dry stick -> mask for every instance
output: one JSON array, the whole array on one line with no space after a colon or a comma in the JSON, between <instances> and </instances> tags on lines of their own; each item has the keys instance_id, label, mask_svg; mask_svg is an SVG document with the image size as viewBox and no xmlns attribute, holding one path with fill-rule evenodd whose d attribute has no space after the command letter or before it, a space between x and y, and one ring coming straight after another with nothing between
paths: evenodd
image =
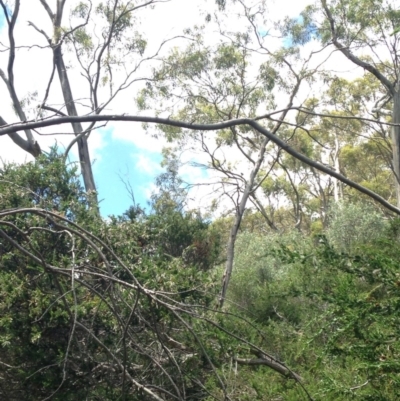
<instances>
[{"instance_id":1,"label":"dry stick","mask_svg":"<svg viewBox=\"0 0 400 401\"><path fill-rule=\"evenodd\" d=\"M260 355L263 360L263 365L266 365L286 377L294 379L304 390L311 401L313 400L302 383L302 379L301 376L294 372L283 363L279 361L258 347L243 338L228 330L212 320L206 317L197 315L197 314L183 308L178 305L172 308L170 304L158 298L153 298L155 301L171 310L184 324L183 318L177 313L179 312L199 318L215 327L221 331L249 346L251 348L251 352L255 354ZM219 312L222 313L232 315L232 314L224 312ZM253 363L253 365L260 364L262 363ZM194 336L195 334L191 329L191 331ZM169 301L170 299L164 296ZM203 347L203 352L206 352ZM203 346L200 342L199 345Z\"/></svg>"},{"instance_id":2,"label":"dry stick","mask_svg":"<svg viewBox=\"0 0 400 401\"><path fill-rule=\"evenodd\" d=\"M2 237L8 241L22 253L41 265L43 265L43 260L40 259L31 252L26 249L19 244L10 237L2 230L0 228L0 237ZM118 318L118 314L105 298L94 288L84 281L77 278L76 277L75 281L87 288L91 292L99 297L107 306L113 314L115 316ZM61 274L67 277L70 277L71 271L70 269L63 269L48 265L43 266L53 273ZM112 279L114 278L101 274L97 274L93 272L83 272L93 276L97 276L106 279ZM62 294L55 302L59 300L64 298L67 293ZM129 286L134 289L137 288L124 282L122 282L125 286ZM39 321L49 309L49 307L43 314L37 321ZM1 221L0 226L5 224L7 222ZM26 211L22 210L21 213Z\"/></svg>"},{"instance_id":3,"label":"dry stick","mask_svg":"<svg viewBox=\"0 0 400 401\"><path fill-rule=\"evenodd\" d=\"M112 272L111 274L112 269L102 251L94 243L90 238L98 239L76 224L63 217L51 212L42 209L30 208L23 208L21 209L13 209L0 212L0 217L21 213L31 213L36 214L52 222L55 226L67 231L78 236L92 247L102 259L108 271L109 275L107 275L91 272L83 272L113 281ZM65 269L59 268L49 265L39 258L27 250L11 238L2 230L0 230L0 236L2 236L10 242L18 249L25 254L54 273L55 272L61 273L68 276L71 274L71 269ZM117 311L116 305L110 306L106 300L98 293L93 288L89 288L91 291L96 293L108 306L123 328L122 320ZM69 227L62 226L49 217L51 216L68 223L76 228L76 230ZM88 287L86 283L77 279L74 280L87 287ZM120 262L121 265L128 271L127 267ZM139 289L146 293L146 290L141 287ZM139 288L132 285L131 286L134 290ZM104 246L109 250L105 244L98 240ZM0 224L4 224L6 222L0 222ZM85 235L79 232L82 231ZM117 256L114 253L113 256ZM134 280L136 279L132 276Z\"/></svg>"},{"instance_id":4,"label":"dry stick","mask_svg":"<svg viewBox=\"0 0 400 401\"><path fill-rule=\"evenodd\" d=\"M92 331L84 325L79 322L76 322L77 326L87 332L90 336L109 356L116 364L119 368L121 372L125 372L125 374L134 386L140 390L144 391L146 393L151 397L158 401L165 401L153 392L146 386L141 384L132 377L124 368L121 362L114 354L102 341L98 339Z\"/></svg>"},{"instance_id":5,"label":"dry stick","mask_svg":"<svg viewBox=\"0 0 400 401\"><path fill-rule=\"evenodd\" d=\"M123 369L122 388L122 393L123 401L127 400L126 399L125 383L126 379L126 375L127 355L126 338L129 326L130 323L135 311L138 304L140 292L136 290L136 296L134 304L132 308L129 316L126 322L125 327L123 331L122 341L123 347L123 365L124 371Z\"/></svg>"},{"instance_id":6,"label":"dry stick","mask_svg":"<svg viewBox=\"0 0 400 401\"><path fill-rule=\"evenodd\" d=\"M264 365L269 367L276 371L282 375L294 379L298 382L302 382L303 378L294 372L292 372L281 364L277 362L266 356L262 356L258 358L247 359L235 357L233 359L241 365L257 366Z\"/></svg>"}]
</instances>

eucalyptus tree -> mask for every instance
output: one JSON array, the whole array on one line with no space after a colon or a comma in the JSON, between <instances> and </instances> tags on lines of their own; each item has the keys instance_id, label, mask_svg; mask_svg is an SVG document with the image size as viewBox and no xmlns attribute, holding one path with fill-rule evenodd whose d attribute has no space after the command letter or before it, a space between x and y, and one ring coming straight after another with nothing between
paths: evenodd
<instances>
[{"instance_id":1,"label":"eucalyptus tree","mask_svg":"<svg viewBox=\"0 0 400 401\"><path fill-rule=\"evenodd\" d=\"M243 118L255 119L272 133L292 144L296 128L285 126L290 120L288 114L298 96L301 85L312 83L318 72L318 67L310 67L313 52L303 57L296 48L285 45L284 41L263 33L265 29L266 2L262 2L255 8L241 1L233 5L238 12L243 25L241 29L233 30L223 13L209 14L206 19L211 24L213 18L221 36L217 44L209 44L202 28L187 30L187 34L192 36L192 42L183 50L174 49L162 62L162 66L154 71L153 81L142 91L137 101L140 109L157 109L168 114L171 118L199 123L225 121ZM211 137L202 132L182 130L165 126L160 129L172 141L177 142L179 151L184 146L195 146L203 151L209 161L203 164L215 178L212 192L225 195L233 204L234 218L227 247L227 259L220 302L223 304L233 266L235 242L243 216L249 201L260 211L270 229L278 230L264 205L262 184L274 168L283 169L280 163L281 149L270 143L270 139L249 127L227 127ZM297 182L292 182L295 192ZM277 111L278 105L283 110Z\"/></svg>"},{"instance_id":2,"label":"eucalyptus tree","mask_svg":"<svg viewBox=\"0 0 400 401\"><path fill-rule=\"evenodd\" d=\"M358 183L366 186L390 201L394 201L396 197L392 186L390 131L384 124L377 124L376 119L367 120L363 119L370 106L380 99L379 83L369 75L351 80L345 79L328 73L325 77L326 88L321 90L319 96L308 99L296 121L302 128L293 138L291 144L300 152ZM283 154L280 159L285 171L278 170L274 172L275 179L270 179L264 183L263 188L270 198L273 191L277 191L292 204L292 213L297 221L299 217L299 201L302 209L301 218L305 218L303 228L309 228L310 220L320 221L324 228L328 223L328 212L333 203L346 199L356 200L359 196L341 181L325 175L308 165Z\"/></svg>"},{"instance_id":3,"label":"eucalyptus tree","mask_svg":"<svg viewBox=\"0 0 400 401\"><path fill-rule=\"evenodd\" d=\"M334 77L325 95L325 112L333 117L317 117L318 123L314 128L321 132L328 133L326 144L330 145L332 150L331 156L332 164L335 169L355 181L367 186L394 203L396 199L396 193L393 189L392 174L390 127L383 124L355 118L350 119L345 117L368 115L371 105L379 101L382 95L379 83L374 77L369 74L351 81L338 77ZM335 180L340 190L341 197L355 196L348 189Z\"/></svg>"},{"instance_id":4,"label":"eucalyptus tree","mask_svg":"<svg viewBox=\"0 0 400 401\"><path fill-rule=\"evenodd\" d=\"M377 119L387 121L386 112L389 106L392 125L391 132L392 150L393 154L392 167L395 178L395 185L397 196L397 203L400 207L400 114L399 59L400 33L397 29L400 21L400 11L395 1L377 0L330 0L332 1L322 0L319 3L323 18L317 35L324 44L332 44L346 58L367 73L372 74L381 85L383 94L371 111Z\"/></svg>"},{"instance_id":5,"label":"eucalyptus tree","mask_svg":"<svg viewBox=\"0 0 400 401\"><path fill-rule=\"evenodd\" d=\"M141 65L155 56L166 41L160 41L160 48L152 55L146 54L147 42L136 27L140 17L141 9L148 8L165 1L153 0L145 0L137 2L116 0L71 2L69 21L65 23L66 0L57 0L55 7L46 0L38 0L32 20L27 21L32 30L31 37L16 39L16 34L23 21L19 20L22 7L27 6L16 0L12 4L4 0L0 0L3 14L8 30L8 46L4 49L8 54L8 61L5 69L0 69L0 75L8 91L13 108L21 122L50 116L77 116L83 113L98 115L102 113L119 94L137 81L145 79L144 75L137 75ZM38 65L39 70L49 70L47 82L37 82L37 88L34 95L29 99L20 96L17 90L22 91L19 82L19 76L15 74L15 64L21 56L21 52L25 51L24 58L31 55L26 49L40 48L44 55L31 60L32 65ZM71 124L75 137L66 149L66 155L75 143L78 147L79 158L85 189L89 191L96 191L88 145L88 137L97 127L95 121L84 128L78 121ZM40 142L36 138L32 130L26 129L23 134L14 131L8 135L21 148L35 157L41 154ZM51 29L45 29L48 25L43 20L47 13ZM28 104L35 104L35 109L28 111ZM6 121L0 117L0 125L7 125ZM70 77L71 72L75 73L73 81ZM83 76L83 81L79 81L79 73ZM55 78L56 72L58 77L58 88ZM52 58L46 58L49 51Z\"/></svg>"}]
</instances>

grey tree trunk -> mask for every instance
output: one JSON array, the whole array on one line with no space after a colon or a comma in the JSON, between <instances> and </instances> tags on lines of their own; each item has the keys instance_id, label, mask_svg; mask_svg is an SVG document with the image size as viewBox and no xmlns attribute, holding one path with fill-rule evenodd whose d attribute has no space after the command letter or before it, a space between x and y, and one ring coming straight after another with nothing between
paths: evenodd
<instances>
[{"instance_id":1,"label":"grey tree trunk","mask_svg":"<svg viewBox=\"0 0 400 401\"><path fill-rule=\"evenodd\" d=\"M259 152L257 160L250 174L249 180L246 184L240 203L237 206L234 223L231 229L227 247L227 256L226 265L222 281L222 287L219 302L219 307L222 308L225 300L229 283L233 268L235 249L235 245L240 226L246 207L247 202L251 194L254 189L256 177L259 172L263 162L267 145L269 142L269 138L265 137L262 142Z\"/></svg>"},{"instance_id":2,"label":"grey tree trunk","mask_svg":"<svg viewBox=\"0 0 400 401\"><path fill-rule=\"evenodd\" d=\"M53 38L49 39L47 35L43 31L39 31L47 38L53 51L54 61L59 78L63 96L68 115L72 117L78 116L64 61L61 47L63 42L61 24L63 15L63 11L66 0L57 0L56 9L56 13L53 13L46 0L39 0L46 11L53 25ZM97 199L96 190L87 140L87 133L85 133L80 122L72 122L73 130L77 138L78 151L81 171L86 191L94 196L95 203L98 204Z\"/></svg>"},{"instance_id":3,"label":"grey tree trunk","mask_svg":"<svg viewBox=\"0 0 400 401\"><path fill-rule=\"evenodd\" d=\"M393 169L395 177L395 182L397 201L397 206L400 207L400 126L393 126L391 130L392 143L393 157ZM400 124L400 96L399 85L398 83L396 89L393 95L393 113L392 122L396 124Z\"/></svg>"},{"instance_id":4,"label":"grey tree trunk","mask_svg":"<svg viewBox=\"0 0 400 401\"><path fill-rule=\"evenodd\" d=\"M7 16L5 19L8 25L9 49L7 72L7 74L0 68L0 76L6 85L8 91L14 108L19 117L21 122L26 121L27 119L21 104L20 100L17 95L14 84L14 65L16 54L16 48L14 34L15 25L19 14L20 4L20 0L16 0L14 6L11 19ZM22 137L19 133L15 132L10 133L9 136L18 146L35 157L37 157L42 153L39 145L35 140L31 130L27 129L25 132L26 139ZM1 0L0 3L4 13L3 18L7 13L7 5ZM7 125L7 123L0 115L0 125Z\"/></svg>"},{"instance_id":5,"label":"grey tree trunk","mask_svg":"<svg viewBox=\"0 0 400 401\"><path fill-rule=\"evenodd\" d=\"M335 149L333 157L334 161L334 168L337 173L340 173L340 166L339 159L340 149L340 145L337 133L335 129ZM334 197L335 203L338 203L343 197L343 193L342 184L339 180L335 179L333 180L334 188Z\"/></svg>"},{"instance_id":6,"label":"grey tree trunk","mask_svg":"<svg viewBox=\"0 0 400 401\"><path fill-rule=\"evenodd\" d=\"M87 192L95 192L96 190L89 151L88 146L87 138L85 134L83 134L83 129L81 123L72 123L72 125L75 135L80 137L77 141L80 165L85 188ZM54 58L57 70L68 115L71 116L76 116L78 115L72 93L65 65L63 60L61 46L57 46L53 48Z\"/></svg>"}]
</instances>

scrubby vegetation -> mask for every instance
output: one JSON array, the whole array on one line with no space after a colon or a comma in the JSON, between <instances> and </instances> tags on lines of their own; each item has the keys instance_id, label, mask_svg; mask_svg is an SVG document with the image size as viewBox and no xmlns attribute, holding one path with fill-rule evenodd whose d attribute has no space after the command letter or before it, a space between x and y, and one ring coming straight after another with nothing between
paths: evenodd
<instances>
[{"instance_id":1,"label":"scrubby vegetation","mask_svg":"<svg viewBox=\"0 0 400 401\"><path fill-rule=\"evenodd\" d=\"M161 192L149 214L135 205L122 216L101 219L82 189L74 169L68 169L54 150L50 155L20 166L6 165L0 171L1 198L0 289L0 391L6 400L76 400L128 400L163 399L210 400L214 398L237 400L396 400L400 389L400 372L398 330L400 320L399 221L387 218L363 203L338 205L331 213L329 227L323 232L315 235L289 229L278 233L244 221L236 246L235 269L224 310L216 309L224 251L222 244L222 221L206 221L199 213L183 211ZM272 360L277 362L285 374L265 363Z\"/></svg>"}]
</instances>

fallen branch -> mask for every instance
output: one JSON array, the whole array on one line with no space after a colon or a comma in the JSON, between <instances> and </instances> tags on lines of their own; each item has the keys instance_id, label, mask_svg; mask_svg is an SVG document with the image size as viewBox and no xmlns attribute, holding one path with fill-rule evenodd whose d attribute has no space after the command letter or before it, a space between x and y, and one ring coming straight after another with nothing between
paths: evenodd
<instances>
[{"instance_id":1,"label":"fallen branch","mask_svg":"<svg viewBox=\"0 0 400 401\"><path fill-rule=\"evenodd\" d=\"M240 365L258 366L262 365L267 366L284 376L295 380L299 382L303 381L302 377L289 369L274 359L264 356L258 358L246 359L235 357L234 360L236 362Z\"/></svg>"}]
</instances>

